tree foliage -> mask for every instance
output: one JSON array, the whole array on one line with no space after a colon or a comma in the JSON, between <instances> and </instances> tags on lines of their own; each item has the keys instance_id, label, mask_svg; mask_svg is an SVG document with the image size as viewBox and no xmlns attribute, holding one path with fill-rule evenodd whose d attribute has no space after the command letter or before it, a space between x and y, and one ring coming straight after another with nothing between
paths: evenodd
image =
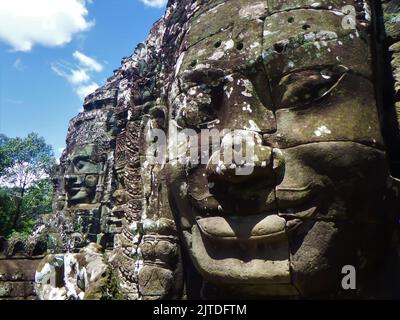
<instances>
[{"instance_id":1,"label":"tree foliage","mask_svg":"<svg viewBox=\"0 0 400 320\"><path fill-rule=\"evenodd\" d=\"M1 176L5 169L11 165L11 158L8 152L8 148L6 146L8 139L4 134L0 134L0 176Z\"/></svg>"},{"instance_id":2,"label":"tree foliage","mask_svg":"<svg viewBox=\"0 0 400 320\"><path fill-rule=\"evenodd\" d=\"M0 235L7 236L13 233L18 233L25 235L30 233L39 214L51 212L51 206L53 189L51 178L55 165L55 160L51 146L46 144L45 139L34 133L30 133L26 138L9 138L0 134Z\"/></svg>"}]
</instances>

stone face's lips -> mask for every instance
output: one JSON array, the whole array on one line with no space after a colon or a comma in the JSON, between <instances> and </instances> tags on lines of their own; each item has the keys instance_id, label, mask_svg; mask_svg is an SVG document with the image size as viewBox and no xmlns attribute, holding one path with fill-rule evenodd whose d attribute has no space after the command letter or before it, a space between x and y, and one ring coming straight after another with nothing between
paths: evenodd
<instances>
[{"instance_id":1,"label":"stone face's lips","mask_svg":"<svg viewBox=\"0 0 400 320\"><path fill-rule=\"evenodd\" d=\"M76 194L71 197L71 200L79 200L87 197L88 195L86 191L81 189L79 189L79 190ZM75 190L74 192L76 192Z\"/></svg>"},{"instance_id":2,"label":"stone face's lips","mask_svg":"<svg viewBox=\"0 0 400 320\"><path fill-rule=\"evenodd\" d=\"M283 232L278 241L272 243L264 240L261 242L269 246L259 255L254 254L254 247L259 245L253 241L247 241L241 246L232 245L239 241L222 241L218 239L218 244L213 244L214 239L203 233L198 225L194 225L192 229L191 246L191 254L193 263L202 276L210 282L217 284L230 284L239 285L250 284L254 285L281 284L291 284L289 257L289 249L287 235Z\"/></svg>"},{"instance_id":3,"label":"stone face's lips","mask_svg":"<svg viewBox=\"0 0 400 320\"><path fill-rule=\"evenodd\" d=\"M202 234L211 239L230 240L264 240L270 238L274 238L285 233L286 220L276 215L267 215L263 214L263 215L228 217L217 216L204 218L197 220L197 224Z\"/></svg>"}]
</instances>

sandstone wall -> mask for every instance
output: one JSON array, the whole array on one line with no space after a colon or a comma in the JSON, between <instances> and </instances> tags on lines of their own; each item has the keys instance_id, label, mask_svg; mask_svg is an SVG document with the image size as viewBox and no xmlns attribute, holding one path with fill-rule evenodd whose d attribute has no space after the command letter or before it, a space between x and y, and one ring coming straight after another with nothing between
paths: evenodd
<instances>
[{"instance_id":1,"label":"sandstone wall","mask_svg":"<svg viewBox=\"0 0 400 320\"><path fill-rule=\"evenodd\" d=\"M4 238L0 238L0 300L31 300L36 299L36 294L34 289L35 273L37 267L44 256L44 252L41 247L41 244L34 245L29 247L24 242L20 241L7 242Z\"/></svg>"}]
</instances>

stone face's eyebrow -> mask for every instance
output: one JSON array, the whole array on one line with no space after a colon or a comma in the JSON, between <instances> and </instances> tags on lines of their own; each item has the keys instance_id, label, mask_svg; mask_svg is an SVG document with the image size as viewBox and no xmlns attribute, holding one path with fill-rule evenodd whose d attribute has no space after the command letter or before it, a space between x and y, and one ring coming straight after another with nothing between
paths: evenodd
<instances>
[{"instance_id":1,"label":"stone face's eyebrow","mask_svg":"<svg viewBox=\"0 0 400 320\"><path fill-rule=\"evenodd\" d=\"M353 6L359 15L359 16L363 16L366 18L370 17L369 6L368 1L362 1L360 4L353 0L318 0L320 1L312 0L289 0L291 1L283 0L268 0L268 14L274 14L278 12L295 10L298 9L318 9L335 11L339 12L343 12L343 8L347 6Z\"/></svg>"},{"instance_id":2,"label":"stone face's eyebrow","mask_svg":"<svg viewBox=\"0 0 400 320\"><path fill-rule=\"evenodd\" d=\"M187 91L190 88L194 86L205 85L217 85L224 81L224 79L226 76L224 70L215 68L210 68L205 65L201 70L200 68L191 70L185 70L180 74L178 78L180 83L180 87L183 91Z\"/></svg>"},{"instance_id":3,"label":"stone face's eyebrow","mask_svg":"<svg viewBox=\"0 0 400 320\"><path fill-rule=\"evenodd\" d=\"M188 48L183 59L180 70L190 70L201 69L205 67L221 69L229 73L245 68L255 62L261 56L262 44L263 20L255 19L257 20L249 20L205 38ZM190 33L187 38L190 38Z\"/></svg>"},{"instance_id":4,"label":"stone face's eyebrow","mask_svg":"<svg viewBox=\"0 0 400 320\"><path fill-rule=\"evenodd\" d=\"M370 36L367 31L368 5L360 9L357 4L353 8L357 14L358 24L355 29L343 28L343 20L346 16L346 12L342 12L344 7L355 3L351 1L334 0L322 1L296 0L292 1L270 0L272 1L256 1L251 3L246 1L214 2L207 4L191 18L191 26L184 38L182 47L184 54L180 64L180 70L188 70L206 67L223 69L227 74L252 68L258 61L263 60L269 75L274 76L286 73L295 68L305 68L317 65L335 64L345 64L356 73L360 74L368 78L372 77L372 61L369 43Z\"/></svg>"},{"instance_id":5,"label":"stone face's eyebrow","mask_svg":"<svg viewBox=\"0 0 400 320\"><path fill-rule=\"evenodd\" d=\"M190 26L182 41L181 48L185 56L180 66L181 70L195 69L197 66L208 65L211 67L225 69L228 73L236 71L257 60L261 55L263 24L263 20L267 15L267 1L263 0L251 1L214 1L204 4L201 10L195 13L190 19Z\"/></svg>"},{"instance_id":6,"label":"stone face's eyebrow","mask_svg":"<svg viewBox=\"0 0 400 320\"><path fill-rule=\"evenodd\" d=\"M264 47L268 47L277 42L294 37L292 35L306 34L313 32L330 33L338 37L350 34L353 30L343 28L342 23L344 15L339 15L333 11L327 10L300 9L287 12L280 12L266 17L264 24L263 37L264 35Z\"/></svg>"},{"instance_id":7,"label":"stone face's eyebrow","mask_svg":"<svg viewBox=\"0 0 400 320\"><path fill-rule=\"evenodd\" d=\"M317 66L330 65L346 65L350 70L367 78L372 78L372 53L369 45L371 36L365 27L358 24L356 29L343 28L342 23L343 16L329 10L297 9L296 10L280 12L266 18L264 22L263 41L263 59L268 74L273 82L278 81L281 76L297 69L313 68Z\"/></svg>"}]
</instances>

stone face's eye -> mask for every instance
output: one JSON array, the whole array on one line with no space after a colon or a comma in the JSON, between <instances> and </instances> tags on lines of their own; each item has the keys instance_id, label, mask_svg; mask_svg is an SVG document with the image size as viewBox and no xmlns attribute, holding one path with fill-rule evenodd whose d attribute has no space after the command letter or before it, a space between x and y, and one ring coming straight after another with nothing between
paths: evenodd
<instances>
[{"instance_id":1,"label":"stone face's eye","mask_svg":"<svg viewBox=\"0 0 400 320\"><path fill-rule=\"evenodd\" d=\"M92 171L93 169L93 165L91 162L89 157L81 156L77 156L79 157L75 157L72 161L74 168L77 173L89 171Z\"/></svg>"},{"instance_id":2,"label":"stone face's eye","mask_svg":"<svg viewBox=\"0 0 400 320\"><path fill-rule=\"evenodd\" d=\"M80 171L80 170L84 169L85 165L85 163L86 163L84 159L80 158L77 158L73 159L73 164L76 170Z\"/></svg>"},{"instance_id":3,"label":"stone face's eye","mask_svg":"<svg viewBox=\"0 0 400 320\"><path fill-rule=\"evenodd\" d=\"M190 88L186 93L179 96L176 101L174 108L176 111L176 121L179 126L183 128L194 129L201 129L206 127L217 119L217 111L220 107L223 91L222 85L214 86L203 85Z\"/></svg>"},{"instance_id":4,"label":"stone face's eye","mask_svg":"<svg viewBox=\"0 0 400 320\"><path fill-rule=\"evenodd\" d=\"M76 166L78 169L82 169L84 166L84 162L83 161L79 161L76 165Z\"/></svg>"},{"instance_id":5,"label":"stone face's eye","mask_svg":"<svg viewBox=\"0 0 400 320\"><path fill-rule=\"evenodd\" d=\"M340 82L344 77L348 71L348 68L341 66L329 66L308 70L303 70L291 73L283 77L276 88L273 89L273 94L275 103L278 109L285 108L303 108L309 105L313 102L323 98L329 94Z\"/></svg>"}]
</instances>

